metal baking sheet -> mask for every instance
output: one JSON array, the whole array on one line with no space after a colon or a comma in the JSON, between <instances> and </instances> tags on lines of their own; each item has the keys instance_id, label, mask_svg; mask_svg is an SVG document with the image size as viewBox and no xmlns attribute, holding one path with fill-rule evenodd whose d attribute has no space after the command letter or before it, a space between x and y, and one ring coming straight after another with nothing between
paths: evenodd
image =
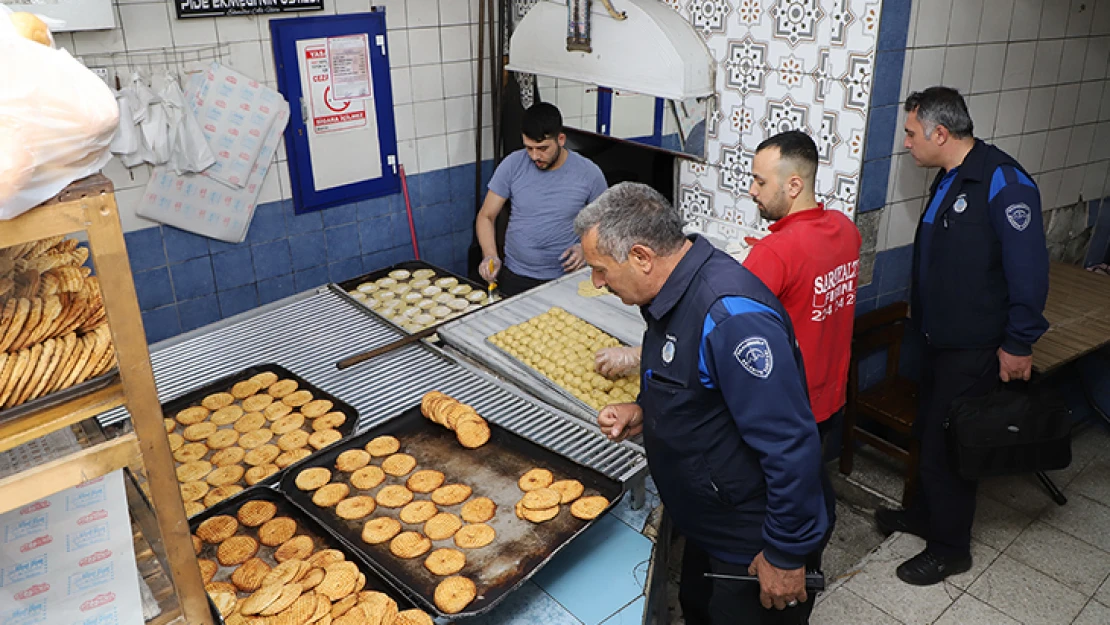
<instances>
[{"instance_id":1,"label":"metal baking sheet","mask_svg":"<svg viewBox=\"0 0 1110 625\"><path fill-rule=\"evenodd\" d=\"M566 505L554 519L538 525L518 518L513 509L523 495L516 482L529 469L539 467L551 470L557 479L578 479L586 488L584 495L604 495L612 506L623 491L619 483L490 422L491 441L476 450L462 448L451 431L423 417L418 405L386 422L302 462L295 471L286 472L280 488L291 501L322 522L366 557L401 589L438 615L453 618L472 616L486 612L535 573L591 523L574 518ZM393 435L401 441L401 451L417 458L417 469L434 469L445 473L445 483L465 483L473 489L472 497L486 496L497 504L496 516L488 523L498 532L494 543L484 548L464 551L468 562L459 574L474 580L480 595L461 613L447 616L434 607L434 588L444 578L433 575L423 566L424 556L405 561L390 554L389 544L369 545L360 540L362 527L370 518L383 515L398 518L400 509L378 507L369 518L349 522L336 516L333 508L321 509L311 502L311 494L299 490L294 482L299 469L318 466L333 470L333 481L347 481L348 475L334 469L336 457L345 450L363 448L367 442L380 435ZM389 477L370 494L389 484L404 484L408 477ZM444 547L457 548L451 539L433 542L433 549ZM439 509L458 514L462 504ZM404 530L420 530L421 526L402 523ZM351 487L352 495L364 492ZM430 496L418 494L417 499L426 499Z\"/></svg>"},{"instance_id":2,"label":"metal baking sheet","mask_svg":"<svg viewBox=\"0 0 1110 625\"><path fill-rule=\"evenodd\" d=\"M412 334L396 322L381 315L350 295L349 291L356 289L358 285L367 282L372 282L388 276L390 272L400 269L407 270L411 272L420 269L428 269L436 272L436 278L452 277L458 280L460 284L470 285L476 291L487 292L487 287L467 278L421 260L412 260L395 264L334 285L336 289L343 297L382 320L406 334ZM471 311L471 313L464 313L450 320L455 320L478 311ZM427 327L438 328L447 322L443 321Z\"/></svg>"},{"instance_id":3,"label":"metal baking sheet","mask_svg":"<svg viewBox=\"0 0 1110 625\"><path fill-rule=\"evenodd\" d=\"M489 343L486 338L511 326L524 322L557 306L593 325L627 345L639 345L642 340L645 324L637 308L623 304L615 295L584 297L577 293L578 284L591 278L588 269L573 273L514 297L505 299L447 323L438 329L438 335L446 344L513 381L543 400L596 427L597 411L556 385L548 379Z\"/></svg>"},{"instance_id":4,"label":"metal baking sheet","mask_svg":"<svg viewBox=\"0 0 1110 625\"><path fill-rule=\"evenodd\" d=\"M282 516L292 518L298 524L297 535L307 535L313 539L315 550L336 549L344 553L347 559L355 563L366 578L365 590L384 592L397 602L401 611L415 607L412 601L397 590L378 574L367 562L362 554L351 548L329 532L320 522L293 505L276 489L263 486L254 486L223 501L190 519L190 532L195 533L200 524L212 517L220 515L236 516L241 506L250 501L270 501L278 508L274 518ZM220 565L216 553L218 545L205 543L197 558L210 560L219 566L212 581L229 582L231 575L237 567ZM272 568L278 564L273 555L277 548L259 544L259 550L256 555ZM240 524L236 534L258 539L258 528L250 528ZM213 605L212 614L220 622L224 621ZM236 594L241 600L251 594L240 591Z\"/></svg>"},{"instance_id":5,"label":"metal baking sheet","mask_svg":"<svg viewBox=\"0 0 1110 625\"><path fill-rule=\"evenodd\" d=\"M253 366L214 381L162 405L164 418L172 418L180 411L191 406L199 405L206 396L214 393L227 392L238 382L248 379L260 373L271 372L283 379L292 379L298 383L298 389L307 390L312 393L314 399L327 399L334 403L332 411L341 411L348 419L337 429L345 438L352 433L359 419L358 411L346 402L323 390L282 366L270 363ZM295 463L258 483L263 485L277 482L284 471L296 465ZM311 420L307 420L301 428L311 432L310 426ZM247 487L244 476L237 484ZM215 451L210 449L203 459L209 458ZM182 464L175 459L175 468ZM220 428L231 428L231 424Z\"/></svg>"},{"instance_id":6,"label":"metal baking sheet","mask_svg":"<svg viewBox=\"0 0 1110 625\"><path fill-rule=\"evenodd\" d=\"M104 374L55 392L24 403L5 410L0 410L0 423L18 418L27 415L99 390L114 382L119 373L118 367L114 367Z\"/></svg>"}]
</instances>

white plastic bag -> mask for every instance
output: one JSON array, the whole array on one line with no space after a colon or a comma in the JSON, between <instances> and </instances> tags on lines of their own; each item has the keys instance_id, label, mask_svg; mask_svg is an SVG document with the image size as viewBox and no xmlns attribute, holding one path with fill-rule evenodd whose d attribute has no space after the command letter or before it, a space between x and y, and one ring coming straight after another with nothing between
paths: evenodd
<instances>
[{"instance_id":1,"label":"white plastic bag","mask_svg":"<svg viewBox=\"0 0 1110 625\"><path fill-rule=\"evenodd\" d=\"M175 76L167 75L165 85L159 95L169 123L170 149L169 166L178 175L186 173L200 173L215 163L215 158L204 135L203 130L191 110L185 103L185 97Z\"/></svg>"},{"instance_id":2,"label":"white plastic bag","mask_svg":"<svg viewBox=\"0 0 1110 625\"><path fill-rule=\"evenodd\" d=\"M63 50L58 50L24 39L16 34L10 23L10 9L0 5L0 87L0 219L10 219L54 196L71 182L99 171L111 157L109 146L117 127L119 110L111 89L100 79Z\"/></svg>"},{"instance_id":3,"label":"white plastic bag","mask_svg":"<svg viewBox=\"0 0 1110 625\"><path fill-rule=\"evenodd\" d=\"M141 141L138 128L134 120L134 114L131 107L131 100L126 89L115 93L120 112L118 128L110 144L111 153L118 155L122 159L138 152L141 145Z\"/></svg>"}]
</instances>

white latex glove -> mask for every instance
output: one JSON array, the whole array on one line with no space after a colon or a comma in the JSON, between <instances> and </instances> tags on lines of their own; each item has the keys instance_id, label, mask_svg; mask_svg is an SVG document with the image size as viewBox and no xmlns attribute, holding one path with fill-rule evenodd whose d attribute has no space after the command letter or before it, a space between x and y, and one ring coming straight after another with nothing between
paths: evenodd
<instances>
[{"instance_id":1,"label":"white latex glove","mask_svg":"<svg viewBox=\"0 0 1110 625\"><path fill-rule=\"evenodd\" d=\"M615 379L638 373L641 357L641 347L611 347L599 350L595 355L595 368L598 373L609 379Z\"/></svg>"}]
</instances>

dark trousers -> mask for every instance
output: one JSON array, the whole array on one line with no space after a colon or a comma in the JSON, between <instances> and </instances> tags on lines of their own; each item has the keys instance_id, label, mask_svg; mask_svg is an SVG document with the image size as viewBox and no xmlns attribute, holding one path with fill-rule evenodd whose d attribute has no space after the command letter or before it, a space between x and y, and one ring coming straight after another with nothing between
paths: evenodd
<instances>
[{"instance_id":1,"label":"dark trousers","mask_svg":"<svg viewBox=\"0 0 1110 625\"><path fill-rule=\"evenodd\" d=\"M679 597L685 623L689 625L806 625L813 608L814 594L808 592L806 602L781 610L765 609L760 602L760 586L758 582L731 581L704 577L707 572L734 575L748 575L747 566L730 564L714 558L687 539L684 549ZM815 554L807 564L807 569L815 568L818 560Z\"/></svg>"},{"instance_id":2,"label":"dark trousers","mask_svg":"<svg viewBox=\"0 0 1110 625\"><path fill-rule=\"evenodd\" d=\"M820 437L822 458L821 467L821 480L828 522L828 530L821 547L821 554L831 539L836 524L836 495L831 482L825 459L826 443L830 433L841 429L844 411L843 407L827 419L817 424ZM819 553L817 569L821 571Z\"/></svg>"},{"instance_id":3,"label":"dark trousers","mask_svg":"<svg viewBox=\"0 0 1110 625\"><path fill-rule=\"evenodd\" d=\"M511 271L503 265L497 276L498 289L503 297L509 297L517 295L548 282L548 280L543 280L519 275Z\"/></svg>"},{"instance_id":4,"label":"dark trousers","mask_svg":"<svg viewBox=\"0 0 1110 625\"><path fill-rule=\"evenodd\" d=\"M996 349L975 349L961 350L926 347L919 393L919 406L913 432L920 442L920 494L908 512L913 516L928 523L927 550L944 557L964 557L970 554L971 529L976 505L977 481L962 479L952 468L945 437L944 422L951 404L956 398L984 396L998 384L999 366Z\"/></svg>"}]
</instances>

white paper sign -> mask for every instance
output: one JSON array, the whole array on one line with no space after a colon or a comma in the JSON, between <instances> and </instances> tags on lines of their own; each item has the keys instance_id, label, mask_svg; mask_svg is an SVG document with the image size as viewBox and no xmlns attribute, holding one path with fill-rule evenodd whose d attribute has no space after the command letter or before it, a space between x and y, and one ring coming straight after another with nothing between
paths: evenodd
<instances>
[{"instance_id":1,"label":"white paper sign","mask_svg":"<svg viewBox=\"0 0 1110 625\"><path fill-rule=\"evenodd\" d=\"M360 128L367 125L367 117L366 108L362 100L339 100L332 95L330 60L327 45L317 44L306 47L304 51L305 59L306 82L311 85L309 102L312 121L312 128L315 133L329 133Z\"/></svg>"},{"instance_id":2,"label":"white paper sign","mask_svg":"<svg viewBox=\"0 0 1110 625\"><path fill-rule=\"evenodd\" d=\"M122 471L116 472L0 515L0 625L143 625L142 606Z\"/></svg>"},{"instance_id":3,"label":"white paper sign","mask_svg":"<svg viewBox=\"0 0 1110 625\"><path fill-rule=\"evenodd\" d=\"M372 98L371 72L368 37L367 33L347 36L328 38L328 53L331 76L331 97L337 101Z\"/></svg>"}]
</instances>

